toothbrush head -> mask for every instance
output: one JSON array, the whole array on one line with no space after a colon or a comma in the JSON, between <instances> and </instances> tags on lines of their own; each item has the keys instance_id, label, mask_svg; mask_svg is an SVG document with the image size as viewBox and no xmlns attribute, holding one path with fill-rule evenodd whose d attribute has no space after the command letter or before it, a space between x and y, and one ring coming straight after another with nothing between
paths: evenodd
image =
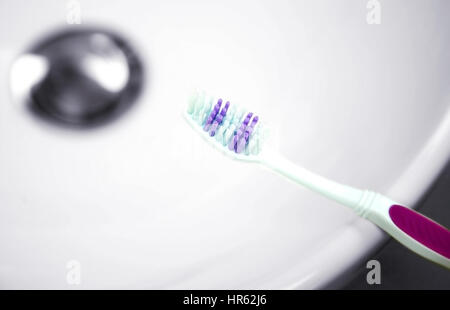
<instances>
[{"instance_id":1,"label":"toothbrush head","mask_svg":"<svg viewBox=\"0 0 450 310\"><path fill-rule=\"evenodd\" d=\"M202 137L212 145L227 155L234 159L253 162L259 161L263 143L267 135L267 131L262 124L258 116L251 112L247 112L244 108L240 108L236 105L222 99L216 99L213 97L207 96L203 93L195 93L189 100L188 106L184 114L186 120Z\"/></svg>"}]
</instances>

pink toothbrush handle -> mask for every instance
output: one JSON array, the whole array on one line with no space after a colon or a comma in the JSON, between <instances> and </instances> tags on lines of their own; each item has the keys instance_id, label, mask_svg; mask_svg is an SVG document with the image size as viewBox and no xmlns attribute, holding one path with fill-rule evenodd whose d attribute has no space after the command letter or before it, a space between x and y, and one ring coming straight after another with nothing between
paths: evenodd
<instances>
[{"instance_id":1,"label":"pink toothbrush handle","mask_svg":"<svg viewBox=\"0 0 450 310\"><path fill-rule=\"evenodd\" d=\"M367 211L364 216L388 233L395 239L414 252L438 264L450 269L450 231L446 228L414 210L394 203L385 197L378 195L379 199L375 199L376 201Z\"/></svg>"},{"instance_id":2,"label":"pink toothbrush handle","mask_svg":"<svg viewBox=\"0 0 450 310\"><path fill-rule=\"evenodd\" d=\"M439 254L448 259L450 259L450 231L444 227L421 214L411 209L398 205L392 205L389 209L389 215L393 223L402 231L410 237L425 247Z\"/></svg>"},{"instance_id":3,"label":"pink toothbrush handle","mask_svg":"<svg viewBox=\"0 0 450 310\"><path fill-rule=\"evenodd\" d=\"M446 228L438 224L430 219L411 209L399 205L395 202L387 197L378 193L367 190L361 190L331 181L321 176L315 174L281 157L271 157L266 153L263 163L268 167L297 183L301 184L312 190L353 209L358 215L371 221L412 251L438 264L450 269L450 231Z\"/></svg>"}]
</instances>

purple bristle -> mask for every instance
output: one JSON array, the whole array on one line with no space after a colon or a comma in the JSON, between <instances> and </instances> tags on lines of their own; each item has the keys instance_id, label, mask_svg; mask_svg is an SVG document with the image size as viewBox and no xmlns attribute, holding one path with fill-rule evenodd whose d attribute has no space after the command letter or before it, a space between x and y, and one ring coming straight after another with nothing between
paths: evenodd
<instances>
[{"instance_id":1,"label":"purple bristle","mask_svg":"<svg viewBox=\"0 0 450 310\"><path fill-rule=\"evenodd\" d=\"M251 124L246 129L244 136L246 143L249 141L250 136L254 129L259 119L258 115L257 117L256 115L252 120Z\"/></svg>"},{"instance_id":2,"label":"purple bristle","mask_svg":"<svg viewBox=\"0 0 450 310\"><path fill-rule=\"evenodd\" d=\"M253 130L255 130L256 123L258 123L259 118L260 117L256 116L252 119L252 123L251 123L249 128L248 126L246 130L245 131L245 140L247 143L249 138L250 140L250 135L252 134Z\"/></svg>"},{"instance_id":3,"label":"purple bristle","mask_svg":"<svg viewBox=\"0 0 450 310\"><path fill-rule=\"evenodd\" d=\"M246 127L244 134L244 135L239 141L236 146L236 153L241 153L244 149L248 142L251 134L258 121L258 116L255 116L252 120L251 124L250 125Z\"/></svg>"},{"instance_id":4,"label":"purple bristle","mask_svg":"<svg viewBox=\"0 0 450 310\"><path fill-rule=\"evenodd\" d=\"M251 111L250 113L248 113L246 117L242 123L240 127L237 131L229 145L229 149L234 151L237 152L237 148L238 144L240 138L244 132L253 114Z\"/></svg>"},{"instance_id":5,"label":"purple bristle","mask_svg":"<svg viewBox=\"0 0 450 310\"><path fill-rule=\"evenodd\" d=\"M210 136L214 136L218 127L221 125L223 120L226 115L228 109L230 105L230 103L228 100L225 105L220 112L220 113L216 118L211 126L210 130L209 132Z\"/></svg>"},{"instance_id":6,"label":"purple bristle","mask_svg":"<svg viewBox=\"0 0 450 310\"><path fill-rule=\"evenodd\" d=\"M208 131L210 127L217 115L219 111L222 104L222 99L219 99L216 105L215 105L208 118L207 121L206 121L203 129L206 131Z\"/></svg>"},{"instance_id":7,"label":"purple bristle","mask_svg":"<svg viewBox=\"0 0 450 310\"><path fill-rule=\"evenodd\" d=\"M241 153L245 147L246 143L244 138L242 138L237 142L235 150L236 153Z\"/></svg>"}]
</instances>

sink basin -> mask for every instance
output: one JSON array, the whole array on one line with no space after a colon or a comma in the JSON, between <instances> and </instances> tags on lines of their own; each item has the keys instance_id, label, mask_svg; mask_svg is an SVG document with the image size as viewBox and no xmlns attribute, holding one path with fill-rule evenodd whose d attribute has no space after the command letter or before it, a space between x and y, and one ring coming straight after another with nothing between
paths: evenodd
<instances>
[{"instance_id":1,"label":"sink basin","mask_svg":"<svg viewBox=\"0 0 450 310\"><path fill-rule=\"evenodd\" d=\"M360 264L385 238L385 233L346 209L255 165L230 160L205 143L182 119L181 112L191 91L198 88L258 112L261 120L270 123L280 151L295 162L342 183L383 193L402 204L414 206L448 160L450 153L450 36L449 1L398 1L381 3L381 24L367 24L368 10L364 1L174 1L82 1L81 6L81 25L66 23L67 7L60 1L9 1L0 2L0 26L4 30L0 34L0 167L0 287L8 289L133 288L166 289L252 289L321 288L344 279L355 264ZM53 29L99 25L119 32L138 47L148 78L137 103L124 115L111 123L87 130L73 130L37 119L12 99L9 90L9 69L15 58L31 44ZM78 263L81 281L76 285L67 280L73 261Z\"/></svg>"}]
</instances>

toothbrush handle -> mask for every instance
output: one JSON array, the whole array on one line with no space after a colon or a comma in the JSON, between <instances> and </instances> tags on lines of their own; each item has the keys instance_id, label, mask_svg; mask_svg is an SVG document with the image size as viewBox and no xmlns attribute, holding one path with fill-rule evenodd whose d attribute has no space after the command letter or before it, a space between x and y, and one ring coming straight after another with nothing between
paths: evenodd
<instances>
[{"instance_id":1,"label":"toothbrush handle","mask_svg":"<svg viewBox=\"0 0 450 310\"><path fill-rule=\"evenodd\" d=\"M380 199L375 200L367 214L367 218L391 235L395 239L414 252L438 264L450 269L450 232L448 229L416 211L400 205L387 203L388 198L379 195Z\"/></svg>"},{"instance_id":2,"label":"toothbrush handle","mask_svg":"<svg viewBox=\"0 0 450 310\"><path fill-rule=\"evenodd\" d=\"M450 231L446 228L413 210L399 205L385 196L366 190L361 190L332 181L305 169L293 163L279 155L270 154L260 161L265 166L295 182L304 186L326 197L336 201L353 209L358 215L371 221L377 225L405 246L414 252L438 264L450 269Z\"/></svg>"},{"instance_id":3,"label":"toothbrush handle","mask_svg":"<svg viewBox=\"0 0 450 310\"><path fill-rule=\"evenodd\" d=\"M364 195L364 191L342 184L338 183L314 173L290 161L277 153L267 152L262 157L260 163L266 167L274 171L296 183L300 184L332 200L355 209L357 209L362 196Z\"/></svg>"}]
</instances>

